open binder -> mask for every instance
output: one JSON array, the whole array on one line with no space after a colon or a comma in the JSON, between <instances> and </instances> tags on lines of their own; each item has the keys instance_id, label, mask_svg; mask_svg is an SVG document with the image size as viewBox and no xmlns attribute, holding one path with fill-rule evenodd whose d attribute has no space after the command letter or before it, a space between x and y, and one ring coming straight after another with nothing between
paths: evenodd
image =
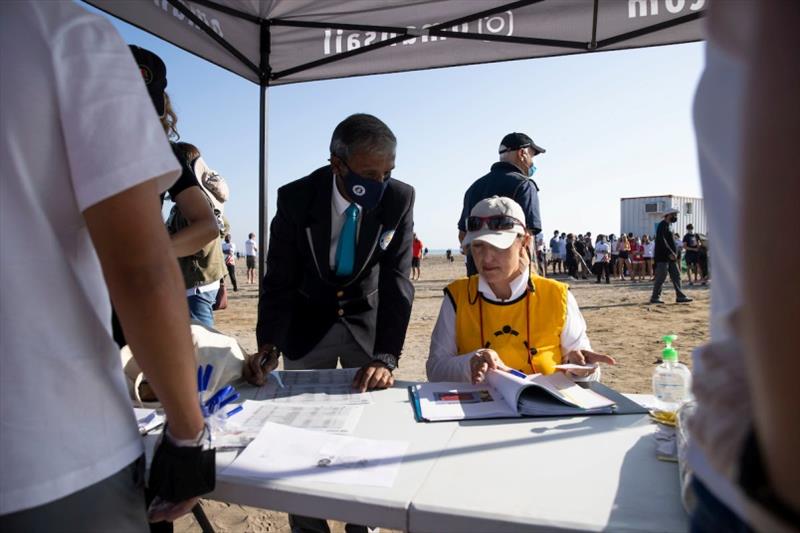
<instances>
[{"instance_id":1,"label":"open binder","mask_svg":"<svg viewBox=\"0 0 800 533\"><path fill-rule=\"evenodd\" d=\"M605 414L628 414L647 413L647 409L598 382L575 383L560 372L548 375L536 374L523 379L503 371L490 371L484 383L477 385L458 382L437 382L417 384L408 388L417 421L434 421L501 418L598 415Z\"/></svg>"}]
</instances>

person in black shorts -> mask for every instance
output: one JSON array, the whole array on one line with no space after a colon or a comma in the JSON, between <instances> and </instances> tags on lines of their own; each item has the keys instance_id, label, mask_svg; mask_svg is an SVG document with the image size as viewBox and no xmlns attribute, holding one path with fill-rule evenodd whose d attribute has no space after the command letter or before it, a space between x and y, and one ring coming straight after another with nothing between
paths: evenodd
<instances>
[{"instance_id":1,"label":"person in black shorts","mask_svg":"<svg viewBox=\"0 0 800 533\"><path fill-rule=\"evenodd\" d=\"M694 285L695 282L699 282L700 278L698 270L699 260L699 240L697 234L694 233L692 224L688 224L686 227L687 231L682 240L684 244L685 255L685 259L687 267L687 278L690 285Z\"/></svg>"}]
</instances>

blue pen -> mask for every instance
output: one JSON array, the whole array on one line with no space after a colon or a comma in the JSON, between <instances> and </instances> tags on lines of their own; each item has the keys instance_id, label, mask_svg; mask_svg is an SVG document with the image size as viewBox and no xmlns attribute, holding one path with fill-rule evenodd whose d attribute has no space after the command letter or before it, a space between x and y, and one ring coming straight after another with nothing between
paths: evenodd
<instances>
[{"instance_id":1,"label":"blue pen","mask_svg":"<svg viewBox=\"0 0 800 533\"><path fill-rule=\"evenodd\" d=\"M243 410L243 407L244 406L240 405L235 408L231 410L226 413L226 418L229 418L234 415Z\"/></svg>"},{"instance_id":2,"label":"blue pen","mask_svg":"<svg viewBox=\"0 0 800 533\"><path fill-rule=\"evenodd\" d=\"M236 400L240 397L239 393L234 392L234 393L220 401L216 406L216 409L219 409L232 402Z\"/></svg>"},{"instance_id":3,"label":"blue pen","mask_svg":"<svg viewBox=\"0 0 800 533\"><path fill-rule=\"evenodd\" d=\"M228 385L222 389L218 391L205 403L205 407L212 413L216 410L220 401L224 398L235 391L235 390L232 386Z\"/></svg>"},{"instance_id":4,"label":"blue pen","mask_svg":"<svg viewBox=\"0 0 800 533\"><path fill-rule=\"evenodd\" d=\"M520 371L513 369L509 369L508 372L513 375L523 379L527 379L527 375Z\"/></svg>"},{"instance_id":5,"label":"blue pen","mask_svg":"<svg viewBox=\"0 0 800 533\"><path fill-rule=\"evenodd\" d=\"M284 388L285 387L279 372L272 372L272 374L275 378L280 388Z\"/></svg>"},{"instance_id":6,"label":"blue pen","mask_svg":"<svg viewBox=\"0 0 800 533\"><path fill-rule=\"evenodd\" d=\"M203 391L209 390L208 389L208 387L210 383L210 379L213 372L213 365L209 364L205 367L205 373L203 379Z\"/></svg>"}]
</instances>

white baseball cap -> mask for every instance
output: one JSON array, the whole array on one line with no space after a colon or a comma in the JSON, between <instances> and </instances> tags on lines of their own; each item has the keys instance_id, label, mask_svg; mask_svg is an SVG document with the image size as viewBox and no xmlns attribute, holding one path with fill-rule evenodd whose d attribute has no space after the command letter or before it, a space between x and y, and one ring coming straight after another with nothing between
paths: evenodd
<instances>
[{"instance_id":1,"label":"white baseball cap","mask_svg":"<svg viewBox=\"0 0 800 533\"><path fill-rule=\"evenodd\" d=\"M663 216L666 216L672 214L679 214L680 212L678 209L674 208L671 207L671 208L666 209L663 214Z\"/></svg>"},{"instance_id":2,"label":"white baseball cap","mask_svg":"<svg viewBox=\"0 0 800 533\"><path fill-rule=\"evenodd\" d=\"M506 197L493 196L477 203L470 212L470 217L479 217L483 218L496 217L511 217L513 224L505 229L491 229L485 220L480 221L480 225L476 230L467 232L463 242L464 247L475 241L482 241L501 249L508 249L519 235L525 235L525 215L520 205L511 199ZM469 231L470 224L468 218L466 225Z\"/></svg>"}]
</instances>

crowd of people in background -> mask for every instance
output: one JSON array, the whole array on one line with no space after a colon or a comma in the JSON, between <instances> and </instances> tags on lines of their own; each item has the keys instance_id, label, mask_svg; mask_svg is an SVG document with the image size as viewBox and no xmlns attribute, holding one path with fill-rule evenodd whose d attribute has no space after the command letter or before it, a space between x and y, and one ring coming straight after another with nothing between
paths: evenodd
<instances>
[{"instance_id":1,"label":"crowd of people in background","mask_svg":"<svg viewBox=\"0 0 800 533\"><path fill-rule=\"evenodd\" d=\"M611 279L631 282L651 281L655 279L654 257L655 253L655 236L647 234L636 235L632 232L624 233L618 237L614 234L598 234L594 239L591 232L580 234L566 233L555 230L547 248L543 238L536 238L536 255L541 275L567 274L571 279L587 279L591 276L596 277L596 283L600 283L604 279L606 283L610 283ZM678 233L674 233L674 245L678 253L678 263L685 262L685 270L689 285L707 285L709 278L708 243L705 236L694 232L693 224L689 224L683 237Z\"/></svg>"}]
</instances>

